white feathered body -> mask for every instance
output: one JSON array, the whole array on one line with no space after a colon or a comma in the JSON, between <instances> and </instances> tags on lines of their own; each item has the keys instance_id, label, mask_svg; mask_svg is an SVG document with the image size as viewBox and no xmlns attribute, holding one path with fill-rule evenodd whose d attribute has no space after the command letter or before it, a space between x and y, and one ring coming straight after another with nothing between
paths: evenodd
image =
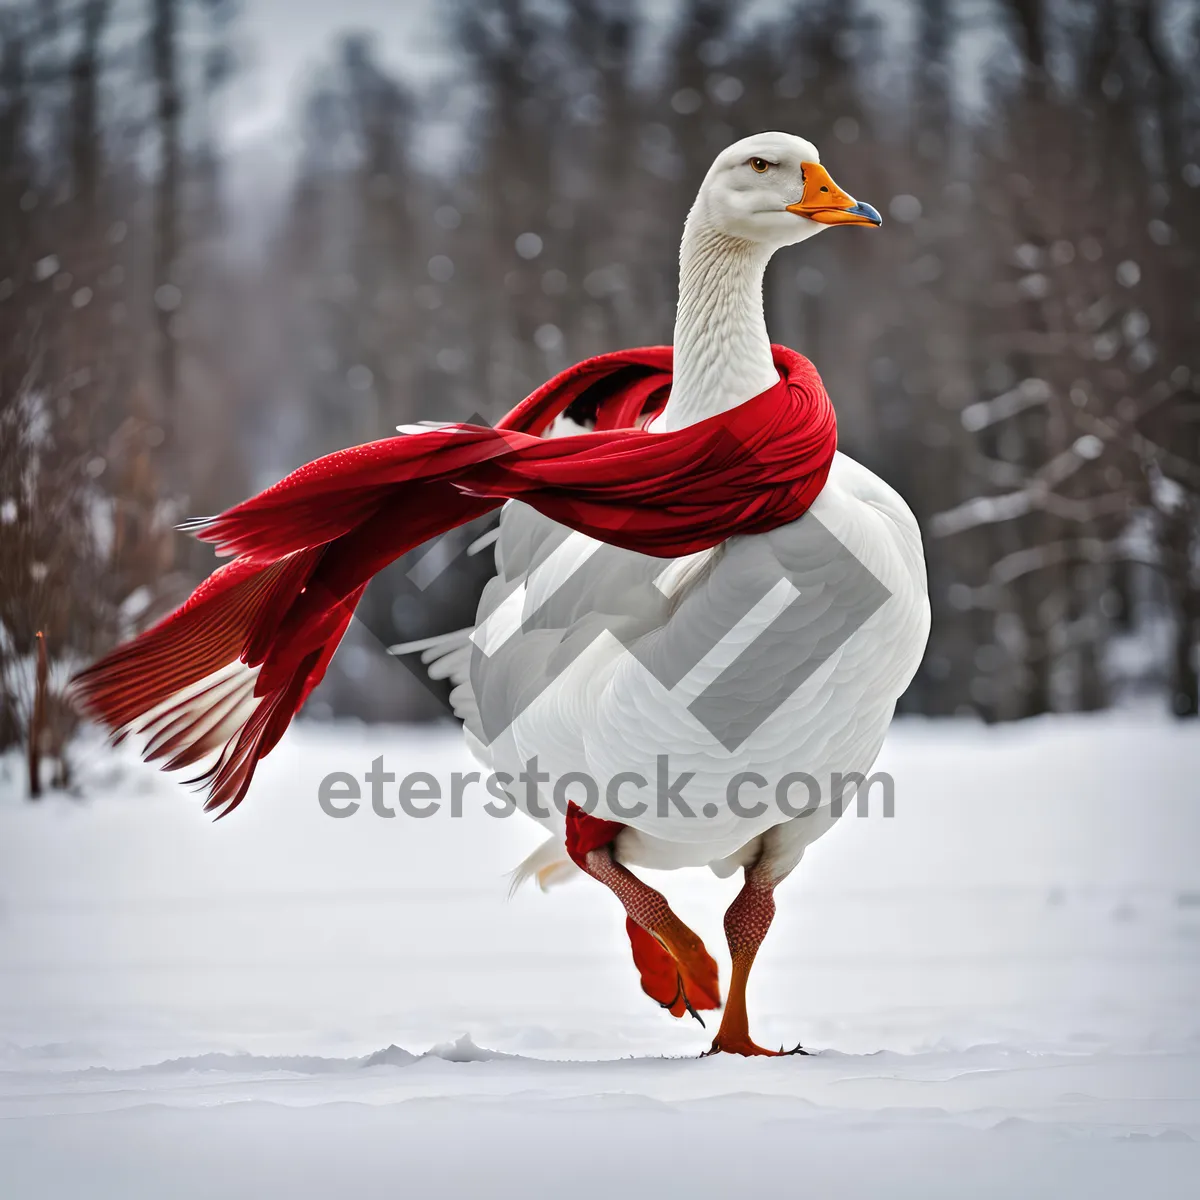
<instances>
[{"instance_id":1,"label":"white feathered body","mask_svg":"<svg viewBox=\"0 0 1200 1200\"><path fill-rule=\"evenodd\" d=\"M869 773L899 699L921 660L930 622L921 537L912 513L890 486L840 452L823 491L805 516L766 535L739 537L688 559L666 560L619 549L564 529L523 504L509 503L502 514L496 549L497 574L481 597L476 628L438 646L430 657L444 656L443 672L459 680L453 696L474 754L487 768L516 778L533 760L548 777L531 806L523 783L509 788L519 807L547 827L552 839L530 869L542 878L566 874L563 815L553 800L554 784L567 774L586 773L602 798L596 816L614 818L602 799L613 776L631 771L649 782L645 789L618 792L624 804L644 798L647 812L618 818L627 826L614 847L619 861L658 869L708 865L722 875L766 852L779 879L797 863L805 847L831 827L834 774ZM793 668L812 653L822 661L738 747L729 751L687 707L721 676L722 706L751 711L773 690L782 666ZM782 777L801 771L822 788L816 812L791 818L774 802L774 787ZM891 596L839 645L843 625L860 600L865 575L859 563ZM670 780L692 773L681 792L690 816L671 803L661 812L656 791L663 758ZM670 678L680 647L707 638L717 644L679 681ZM727 795L731 778L750 771L769 782L765 791L743 786L735 812ZM764 631L787 608L787 653ZM801 810L811 795L802 785L788 799ZM583 800L582 784L569 784L560 794ZM768 802L760 817L743 814L761 798ZM851 786L842 797L853 810Z\"/></svg>"}]
</instances>

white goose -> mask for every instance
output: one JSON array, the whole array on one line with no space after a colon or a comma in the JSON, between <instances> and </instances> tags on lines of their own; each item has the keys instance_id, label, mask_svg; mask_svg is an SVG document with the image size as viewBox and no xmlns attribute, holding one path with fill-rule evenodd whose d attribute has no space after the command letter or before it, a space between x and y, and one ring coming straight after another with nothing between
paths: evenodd
<instances>
[{"instance_id":1,"label":"white goose","mask_svg":"<svg viewBox=\"0 0 1200 1200\"><path fill-rule=\"evenodd\" d=\"M452 698L473 752L484 765L526 783L511 795L550 837L514 874L515 883L534 877L544 888L579 872L565 849L564 796L583 802L590 778L602 800L595 815L621 822L615 838L586 852L581 865L622 899L645 990L676 1014L719 1005L716 967L700 941L629 868L709 867L721 877L743 868L746 883L724 919L734 969L728 1000L712 1049L745 1054L767 1053L750 1038L744 1000L749 969L774 913L773 891L836 818L836 776L867 775L878 753L898 699L919 666L930 624L921 535L912 513L891 487L840 452L823 489L805 516L768 534L735 537L710 551L667 562L593 541L513 501L502 512L496 547L497 574L483 593L475 626L420 644L431 671L456 683ZM674 379L669 401L650 429L677 429L738 406L778 382L761 301L764 269L777 249L804 241L829 224L880 224L875 211L842 193L822 168L813 144L776 131L742 139L720 154L708 172L686 222L680 253L680 292L674 335ZM727 740L711 728L723 720L749 732ZM800 203L808 188L828 193L828 206ZM701 696L717 709L716 722L694 715ZM634 775L647 784L645 811L637 812Z\"/></svg>"}]
</instances>

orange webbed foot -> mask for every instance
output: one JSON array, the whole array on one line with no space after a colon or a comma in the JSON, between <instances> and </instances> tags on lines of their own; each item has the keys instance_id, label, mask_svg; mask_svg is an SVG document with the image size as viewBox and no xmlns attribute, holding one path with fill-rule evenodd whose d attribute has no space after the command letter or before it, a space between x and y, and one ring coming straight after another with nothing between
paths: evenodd
<instances>
[{"instance_id":1,"label":"orange webbed foot","mask_svg":"<svg viewBox=\"0 0 1200 1200\"><path fill-rule=\"evenodd\" d=\"M773 1050L759 1046L748 1038L723 1038L718 1032L709 1050L700 1055L705 1057L721 1053L735 1054L742 1056L785 1056L800 1055L807 1056L811 1053L799 1045L790 1050L783 1049Z\"/></svg>"},{"instance_id":2,"label":"orange webbed foot","mask_svg":"<svg viewBox=\"0 0 1200 1200\"><path fill-rule=\"evenodd\" d=\"M677 1018L689 1013L704 1025L698 1010L718 1009L721 1005L717 966L698 936L671 914L654 933L647 931L630 919L626 922L635 964L641 976L643 990Z\"/></svg>"}]
</instances>

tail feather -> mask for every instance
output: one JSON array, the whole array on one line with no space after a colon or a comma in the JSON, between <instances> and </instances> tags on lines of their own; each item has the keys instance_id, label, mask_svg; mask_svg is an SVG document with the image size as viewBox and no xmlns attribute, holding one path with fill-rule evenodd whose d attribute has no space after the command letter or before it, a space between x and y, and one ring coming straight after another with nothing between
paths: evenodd
<instances>
[{"instance_id":1,"label":"tail feather","mask_svg":"<svg viewBox=\"0 0 1200 1200\"><path fill-rule=\"evenodd\" d=\"M164 769L174 770L193 765L220 749L249 718L257 705L254 693L258 671L236 662L217 672L217 681L198 691L188 692L176 702L164 707L161 715L138 726L138 733L148 739L143 752L147 763L167 758Z\"/></svg>"},{"instance_id":2,"label":"tail feather","mask_svg":"<svg viewBox=\"0 0 1200 1200\"><path fill-rule=\"evenodd\" d=\"M204 807L205 813L219 809L219 817L226 816L240 804L249 789L258 761L272 749L301 705L311 685L305 687L309 672L302 670L297 672L291 687L264 698L240 728L235 739L231 740L212 767L193 782L209 789L209 795Z\"/></svg>"},{"instance_id":3,"label":"tail feather","mask_svg":"<svg viewBox=\"0 0 1200 1200\"><path fill-rule=\"evenodd\" d=\"M270 657L276 632L307 588L321 557L319 548L265 564L240 558L216 571L183 606L138 637L114 650L72 680L72 693L81 710L111 730L116 743L131 735L141 739L143 757L172 771L212 761L192 782L209 789L205 810L232 811L246 794L258 762L274 745L321 676L347 624L353 605L334 607L343 616L326 643L293 662L274 663L270 686L263 686L262 664Z\"/></svg>"},{"instance_id":4,"label":"tail feather","mask_svg":"<svg viewBox=\"0 0 1200 1200\"><path fill-rule=\"evenodd\" d=\"M582 873L567 855L563 839L552 835L520 863L510 874L509 896L514 895L524 883L532 878L543 892Z\"/></svg>"},{"instance_id":5,"label":"tail feather","mask_svg":"<svg viewBox=\"0 0 1200 1200\"><path fill-rule=\"evenodd\" d=\"M116 731L131 724L181 693L242 658L255 631L262 624L272 622L289 603L313 565L314 556L301 554L266 565L239 559L216 570L183 606L135 639L119 647L74 678L73 691L84 711Z\"/></svg>"}]
</instances>

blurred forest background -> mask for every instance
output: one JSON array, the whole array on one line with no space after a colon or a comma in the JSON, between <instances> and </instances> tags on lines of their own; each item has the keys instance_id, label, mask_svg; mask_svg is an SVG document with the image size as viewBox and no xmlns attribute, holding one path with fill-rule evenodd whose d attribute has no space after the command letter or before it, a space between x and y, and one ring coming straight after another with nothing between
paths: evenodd
<instances>
[{"instance_id":1,"label":"blurred forest background","mask_svg":"<svg viewBox=\"0 0 1200 1200\"><path fill-rule=\"evenodd\" d=\"M747 132L783 128L815 141L836 180L885 214L881 233L834 232L778 257L767 277L769 329L818 364L839 412L841 447L897 486L926 532L934 619L928 655L901 708L934 716L973 713L989 721L1099 708L1140 695L1184 718L1197 716L1200 627L1200 78L1196 0L814 0L747 6L735 0L461 0L435 8L444 59L415 78L383 65L369 31L336 33L291 106L296 145L283 180L259 202L222 137L222 110L238 74L256 69L240 27L252 0L11 0L0 4L0 748L24 737L39 629L49 650L46 749L56 754L74 726L60 689L70 669L179 601L212 564L210 553L172 530L178 519L221 509L312 457L422 418L495 418L553 372L590 353L671 339L681 221L713 154ZM358 625L307 712L414 720L443 710L380 646L469 622L488 564L463 552L476 527L427 562L396 564L369 588Z\"/></svg>"}]
</instances>

